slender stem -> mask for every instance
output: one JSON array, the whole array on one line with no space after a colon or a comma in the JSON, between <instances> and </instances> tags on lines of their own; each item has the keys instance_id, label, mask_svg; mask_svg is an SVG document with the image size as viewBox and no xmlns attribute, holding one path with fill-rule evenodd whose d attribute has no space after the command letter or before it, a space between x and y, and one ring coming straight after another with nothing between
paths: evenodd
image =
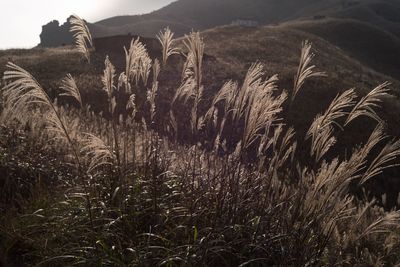
<instances>
[{"instance_id":1,"label":"slender stem","mask_svg":"<svg viewBox=\"0 0 400 267\"><path fill-rule=\"evenodd\" d=\"M116 153L117 165L118 170L119 180L120 185L122 185L123 179L121 167L120 149L118 135L118 128L115 117L113 114L112 124L114 139Z\"/></svg>"},{"instance_id":2,"label":"slender stem","mask_svg":"<svg viewBox=\"0 0 400 267\"><path fill-rule=\"evenodd\" d=\"M75 159L78 166L78 173L81 173L83 169L79 156L78 152L66 128L62 120L60 115L50 99L48 95L43 89L40 85L39 87L43 95L45 96L48 103L60 123L62 129L66 138L72 149L74 156ZM90 221L92 228L94 229L93 219L92 212L92 207L90 199L88 190L86 184L86 182L83 176L78 176L81 177L85 195L87 203L87 207Z\"/></svg>"}]
</instances>

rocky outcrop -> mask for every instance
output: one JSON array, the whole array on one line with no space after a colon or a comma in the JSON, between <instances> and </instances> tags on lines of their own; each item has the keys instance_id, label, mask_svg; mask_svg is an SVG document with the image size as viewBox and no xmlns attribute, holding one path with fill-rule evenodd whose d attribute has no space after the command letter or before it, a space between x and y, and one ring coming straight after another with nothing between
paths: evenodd
<instances>
[{"instance_id":1,"label":"rocky outcrop","mask_svg":"<svg viewBox=\"0 0 400 267\"><path fill-rule=\"evenodd\" d=\"M61 24L56 20L54 20L43 26L42 27L42 31L40 35L40 46L45 47L56 47L60 46L73 44L73 36L69 31L70 27L69 18L63 25L59 25Z\"/></svg>"}]
</instances>

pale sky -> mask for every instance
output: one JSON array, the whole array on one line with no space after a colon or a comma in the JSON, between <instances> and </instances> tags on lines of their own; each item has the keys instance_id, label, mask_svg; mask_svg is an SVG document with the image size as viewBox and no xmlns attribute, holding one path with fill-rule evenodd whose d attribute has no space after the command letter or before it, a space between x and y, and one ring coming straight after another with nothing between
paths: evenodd
<instances>
[{"instance_id":1,"label":"pale sky","mask_svg":"<svg viewBox=\"0 0 400 267\"><path fill-rule=\"evenodd\" d=\"M90 22L95 22L102 19L118 15L130 15L147 13L161 8L174 0L0 0L0 49L11 48L29 48L37 45L40 41L39 36L42 26L53 20L58 20L62 25L71 14L76 14Z\"/></svg>"}]
</instances>

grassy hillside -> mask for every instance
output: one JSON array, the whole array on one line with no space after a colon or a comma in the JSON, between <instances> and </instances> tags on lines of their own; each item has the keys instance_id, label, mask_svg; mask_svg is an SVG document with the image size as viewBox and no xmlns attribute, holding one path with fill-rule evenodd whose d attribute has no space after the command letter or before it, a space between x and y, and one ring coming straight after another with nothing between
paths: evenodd
<instances>
[{"instance_id":1,"label":"grassy hillside","mask_svg":"<svg viewBox=\"0 0 400 267\"><path fill-rule=\"evenodd\" d=\"M277 2L272 0L250 0L246 1L238 0L206 0L202 1L188 0L180 0L170 4L165 7L146 15L138 16L120 16L107 19L97 22L96 24L113 27L139 23L145 23L152 20L163 20L167 22L181 23L185 24L194 29L205 29L214 27L220 25L230 24L235 19L241 18L258 20L262 23L269 23L278 22L286 19L298 10L314 4L319 1L313 0L304 0L296 1L286 0Z\"/></svg>"},{"instance_id":2,"label":"grassy hillside","mask_svg":"<svg viewBox=\"0 0 400 267\"><path fill-rule=\"evenodd\" d=\"M286 23L281 29L288 27L302 31L320 37L334 46L338 47L348 56L358 61L363 65L378 72L391 76L395 79L400 79L400 70L398 64L400 60L400 45L399 30L400 25L397 19L400 15L400 5L397 1L387 0L344 1L334 0L325 0L321 1L311 0L294 1L290 0L280 1L274 1L252 0L248 1L208 0L203 1L187 0L180 0L152 13L138 16L123 16L106 19L90 25L91 30L94 36L105 36L132 33L144 36L154 37L162 28L169 26L179 37L195 29L203 30L220 25L225 25L238 18L250 18L266 24ZM256 38L264 38L260 36L251 36L257 43L261 42ZM235 50L227 46L226 51ZM286 39L291 39L290 32ZM321 15L323 19L314 18Z\"/></svg>"},{"instance_id":3,"label":"grassy hillside","mask_svg":"<svg viewBox=\"0 0 400 267\"><path fill-rule=\"evenodd\" d=\"M399 79L400 77L400 67L398 63L400 60L400 38L389 32L368 23L361 22L356 20L342 19L322 19L324 20L312 21L291 22L287 24L290 27L314 34L324 39L334 45L342 49L348 55L356 59L366 65L380 72L385 73Z\"/></svg>"},{"instance_id":4,"label":"grassy hillside","mask_svg":"<svg viewBox=\"0 0 400 267\"><path fill-rule=\"evenodd\" d=\"M396 136L400 135L400 129L396 126L400 123L400 119L397 115L400 110L400 104L397 100L400 94L400 82L396 79L377 71L374 65L363 64L361 60L350 57L351 53L334 45L316 34L308 33L306 25L323 25L319 28L324 28L324 22L305 22L297 24L287 24L257 28L246 28L229 26L219 27L202 33L206 46L204 68L204 104L210 103L216 92L230 79L242 81L250 65L254 62L264 63L267 75L279 74L279 87L290 91L293 86L293 80L298 66L301 43L305 40L311 41L316 55L314 62L320 70L327 73L327 77L312 80L306 84L303 91L296 100L287 115L288 122L294 126L299 135L303 136L316 114L321 113L337 94L354 87L360 95L364 95L381 83L387 81L392 83L392 92L396 97L385 101L384 108L380 113L389 124L389 133ZM34 73L46 88L58 88L62 77L66 75L66 69L72 70L83 97L92 107L96 111L103 110L107 105L103 96L99 98L102 85L98 75L102 75L104 54L96 54L90 67L85 64L79 64L78 55L71 51L59 49L38 50L26 51L21 54L4 52L0 60L0 72L9 58ZM162 71L159 78L163 88L159 93L161 103L158 108L161 113L167 113L170 107L168 101L173 96L181 81L180 70L183 66L183 57L176 57L167 68ZM370 126L361 124L355 125L354 134L336 148L344 152L347 145L364 137L364 133ZM111 54L110 59L115 65L118 71L123 71L125 62L122 49L120 54ZM64 62L64 66L59 66L60 59ZM39 61L32 60L40 57Z\"/></svg>"},{"instance_id":5,"label":"grassy hillside","mask_svg":"<svg viewBox=\"0 0 400 267\"><path fill-rule=\"evenodd\" d=\"M380 113L389 124L388 130L391 135L400 136L400 129L396 126L400 123L400 119L397 115L400 110L399 96L400 82L396 79L377 71L373 65L369 66L350 56L351 54L315 34L308 33L305 29L300 27L301 24L286 24L256 28L249 28L226 26L208 30L202 33L206 46L204 68L204 104L210 103L213 97L226 81L230 79L242 81L250 65L257 61L265 64L266 73L270 75L279 74L279 87L290 91L293 86L293 80L298 66L301 43L305 40L311 41L316 55L314 62L320 70L327 73L327 77L312 80L306 84L303 91L296 100L287 115L288 122L293 125L300 136L304 135L315 115L321 112L337 94L354 87L360 95L364 95L384 81L389 81L395 98L386 99L384 106ZM95 54L91 68L87 65L78 63L76 54L72 56L58 49L25 51L24 55L12 57L14 61L30 70L42 81L46 88L57 88L60 84L59 79L67 73L64 67L56 66L61 59L73 72L84 99L97 111L103 110L106 105L104 97L99 98L98 92L102 89L101 81L97 76L102 74L104 54ZM162 71L159 78L163 88L159 93L161 103L158 108L161 113L166 114L170 107L168 101L179 86L181 81L180 70L183 66L183 58L177 57L167 68ZM335 148L344 153L348 144L356 142L365 137L365 133L372 125L360 123L352 128L353 134ZM120 54L111 54L110 59L115 64L118 71L123 71L125 63L122 50ZM42 64L36 62L25 56L30 53L35 54L40 51ZM3 66L9 56L5 54L0 60L0 66ZM318 22L308 22L312 25ZM60 51L58 55L53 51Z\"/></svg>"},{"instance_id":6,"label":"grassy hillside","mask_svg":"<svg viewBox=\"0 0 400 267\"><path fill-rule=\"evenodd\" d=\"M125 66L123 54L113 53L110 57L85 50L85 58L69 48L1 51L0 64L10 60L18 64L7 63L2 81L0 120L0 265L113 266L395 266L399 263L400 233L400 210L390 210L400 206L399 185L389 180L399 172L400 140L387 138L398 117L397 99L388 95L389 87L399 87L399 82L367 67L346 55L342 50L316 35L283 25L259 28L221 27L203 33L205 43L198 32L178 41L181 53L159 63L153 62L141 43L135 41L129 49ZM79 38L87 36L83 21L77 18L75 22L82 27ZM101 113L94 112L93 105L103 102ZM73 75L56 82L70 70ZM326 71L328 76L322 79L320 70ZM387 130L380 116L389 123ZM394 84L381 83L387 79ZM62 92L56 89L62 84Z\"/></svg>"},{"instance_id":7,"label":"grassy hillside","mask_svg":"<svg viewBox=\"0 0 400 267\"><path fill-rule=\"evenodd\" d=\"M395 0L383 0L379 1L362 1L360 5L355 5L343 10L338 11L333 14L332 12L327 14L335 15L335 17L344 18L350 18L369 23L384 30L388 31L394 34L398 37L400 37L400 23L399 19L400 7L400 3Z\"/></svg>"},{"instance_id":8,"label":"grassy hillside","mask_svg":"<svg viewBox=\"0 0 400 267\"><path fill-rule=\"evenodd\" d=\"M326 72L329 77L309 83L299 102L307 101L313 104L302 107L304 113L309 115L301 118L309 118L304 121L295 120L295 124L305 126L313 114L320 112L322 107L331 101L336 94L352 87L356 87L363 95L380 83L386 81L392 81L395 95L400 95L396 90L400 88L400 84L396 78L385 75L385 70L395 65L375 64L381 57L363 57L368 51L362 47L358 50L350 50L355 44L351 42L351 38L337 38L341 40L349 39L350 47L335 45L335 34L342 33L343 37L347 36L351 37L354 32L347 24L363 27L374 30L367 33L377 34L378 37L393 37L389 34L378 35L382 32L363 23L337 20L309 21L257 28L247 28L228 26L220 27L202 32L206 46L205 75L206 94L210 99L228 79L242 80L251 63L258 61L264 63L268 74L272 75L276 73L280 75L279 85L283 88L290 89L293 84L293 79L298 63L301 44L305 39L313 42L316 55L315 62L318 68ZM0 72L8 59L12 60L36 74L49 87L56 85L61 76L66 74L64 68L57 65L61 59L78 77L92 75L101 74L103 65L102 58L106 55L96 55L94 61L95 68L88 73L87 67L77 63L76 56L71 57L65 49L40 49L27 51L5 51L0 58ZM160 78L166 88L165 93L172 94L179 84L180 80L179 69L183 66L182 58L162 73ZM123 49L121 53L109 55L119 70L123 70L124 64ZM386 49L381 56L392 63L391 58L385 51L400 54L396 51ZM82 82L83 90L90 91L93 82L88 83ZM382 44L394 49L395 43L386 42ZM327 40L322 36L326 29ZM102 86L97 78L97 87ZM360 57L351 58L352 53ZM39 63L32 59L39 58ZM285 58L284 65L281 58Z\"/></svg>"},{"instance_id":9,"label":"grassy hillside","mask_svg":"<svg viewBox=\"0 0 400 267\"><path fill-rule=\"evenodd\" d=\"M187 0L181 0L172 3L164 8L145 15L135 16L121 16L105 19L94 24L105 27L109 27L111 31L135 32L137 25L142 25L141 28L146 28L146 33L151 33L155 34L159 29L154 26L170 26L174 29L174 24L179 23L186 25L190 28L201 30L212 28L216 26L229 24L234 20L240 18L251 19L256 20L263 24L277 23L302 18L309 18L318 15L323 15L341 18L350 18L370 23L395 34L399 33L399 23L400 5L397 1L391 0L371 0L357 1L325 0L321 1L311 0L302 0L298 1L286 0L282 1L264 0L250 0L246 1L238 0L207 0L203 1ZM152 25L152 21L164 21L159 25ZM180 33L180 29L177 27L176 32Z\"/></svg>"},{"instance_id":10,"label":"grassy hillside","mask_svg":"<svg viewBox=\"0 0 400 267\"><path fill-rule=\"evenodd\" d=\"M207 0L203 1L187 0L178 0L161 9L148 14L131 16L119 16L105 19L89 25L94 36L102 36L131 33L149 36L154 36L160 29L168 26L174 30L178 35L183 35L192 29L197 30L203 30L223 25L226 25L237 19L248 19L255 20L263 24L277 23L306 17L310 18L316 15L328 15L338 17L354 18L376 24L383 28L395 29L397 24L394 18L398 12L398 6L395 2L375 0L359 1L344 1L357 4L343 5L343 1L339 0L325 0L321 1L313 0L301 0L297 1L287 0L282 1L264 0L250 0L246 1L240 0Z\"/></svg>"},{"instance_id":11,"label":"grassy hillside","mask_svg":"<svg viewBox=\"0 0 400 267\"><path fill-rule=\"evenodd\" d=\"M367 24L350 20L328 19L320 21L307 21L255 28L248 28L228 26L219 27L202 32L206 46L204 68L205 102L209 103L216 92L230 79L241 81L252 63L257 61L264 64L268 75L280 74L278 83L281 88L289 90L293 87L293 79L297 69L301 44L305 40L312 41L316 56L314 61L320 70L327 73L327 77L314 80L307 84L304 90L292 107L288 119L298 132L304 134L314 115L322 111L338 93L354 87L361 95L365 95L376 86L385 81L391 82L394 95L398 98L400 94L400 84L395 75L390 76L385 74L391 68L396 75L395 63L392 59L400 53L394 50L397 40L393 36ZM98 112L104 105L104 99L100 100L94 96L102 87L100 79L95 76L102 74L104 54L95 55L91 67L78 63L77 55L62 49L41 49L21 52L4 52L0 59L0 72L9 58L31 71L42 81L46 88L59 88L59 81L66 73L66 65L76 78L85 98ZM182 57L178 57L159 76L164 89L159 93L162 99L167 99L174 94L181 81L180 70L184 63ZM396 98L385 102L385 107L382 114L385 119L390 122L389 132L394 135L400 135L398 114L400 105ZM123 71L125 62L122 48L120 54L111 54L110 58L119 71ZM369 46L367 37L373 34L380 38L389 38L387 42L382 43L374 42ZM364 56L369 50L362 45L372 48L375 43L381 45L383 49L377 49L374 57ZM167 103L158 108L163 112L168 112L169 106ZM359 49L353 49L357 44L357 40L364 40ZM361 29L366 29L365 35L355 35ZM348 46L341 44L339 40L348 40ZM57 65L60 60L64 61L64 66ZM360 138L354 134L353 139ZM336 34L342 35L335 39ZM395 56L389 54L391 51Z\"/></svg>"},{"instance_id":12,"label":"grassy hillside","mask_svg":"<svg viewBox=\"0 0 400 267\"><path fill-rule=\"evenodd\" d=\"M163 61L158 60L138 41L133 42L125 53L102 54L81 46L80 54L71 48L0 51L0 71L4 71L0 100L0 266L337 266L397 266L400 261L400 209L400 185L398 180L400 159L398 81L375 70L348 55L346 51L317 35L289 24L256 28L219 27L179 39L169 48L169 31L165 31ZM83 20L74 17L73 23L81 29L77 37L90 39ZM167 59L166 51L180 51Z\"/></svg>"}]
</instances>

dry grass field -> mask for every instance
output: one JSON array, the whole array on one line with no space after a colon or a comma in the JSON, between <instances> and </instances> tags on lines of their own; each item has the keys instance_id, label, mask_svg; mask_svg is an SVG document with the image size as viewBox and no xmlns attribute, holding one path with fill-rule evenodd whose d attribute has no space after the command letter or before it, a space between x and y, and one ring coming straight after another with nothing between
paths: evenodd
<instances>
[{"instance_id":1,"label":"dry grass field","mask_svg":"<svg viewBox=\"0 0 400 267\"><path fill-rule=\"evenodd\" d=\"M0 72L4 73L2 81L0 124L0 266L325 266L394 266L400 263L400 222L398 182L400 143L398 138L399 80L383 73L371 63L350 56L345 46L333 45L306 23L249 28L225 26L175 39L167 29L158 35L163 47L163 56L155 60L138 38L118 54L103 55L90 49L92 39L84 21L75 16L73 23L77 47L0 51Z\"/></svg>"}]
</instances>

